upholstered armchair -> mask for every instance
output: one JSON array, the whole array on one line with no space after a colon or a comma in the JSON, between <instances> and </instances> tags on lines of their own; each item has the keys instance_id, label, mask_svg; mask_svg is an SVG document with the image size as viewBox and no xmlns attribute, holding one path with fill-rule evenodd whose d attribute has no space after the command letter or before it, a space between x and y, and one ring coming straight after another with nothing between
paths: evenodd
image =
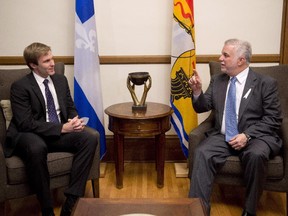
<instances>
[{"instance_id":1,"label":"upholstered armchair","mask_svg":"<svg viewBox=\"0 0 288 216\"><path fill-rule=\"evenodd\" d=\"M264 189L269 191L286 192L286 208L288 212L288 203L287 199L288 189L288 94L288 86L287 82L288 78L288 65L278 65L280 66L256 67L251 67L254 71L274 77L278 82L279 92L283 115L284 117L281 129L281 137L283 141L283 147L280 155L270 159L268 165L268 175L266 181L265 187ZM234 156L230 156L224 166L216 176L215 182L219 184L232 185L244 186L243 175L243 171L238 157ZM193 153L196 147L205 137L204 132L213 127L214 121L214 115L212 111L208 118L201 123L198 127L191 131L189 138L189 177L191 177L193 166ZM221 73L220 62L209 62L210 71L210 75L212 76L218 73Z\"/></svg>"},{"instance_id":2,"label":"upholstered armchair","mask_svg":"<svg viewBox=\"0 0 288 216\"><path fill-rule=\"evenodd\" d=\"M5 159L3 151L2 144L5 140L6 134L6 126L11 118L10 105L10 87L12 83L30 72L29 67L24 69L0 69L0 100L1 104L0 109L0 215L5 215L5 201L10 199L21 198L33 194L33 193L27 183L27 178L24 164L20 158L16 156L13 156ZM50 176L50 185L51 189L54 189L68 186L73 158L73 153L59 152L57 153L48 153L48 162L47 160ZM93 193L94 197L99 197L99 188L100 166L100 145L98 145L95 155L89 178L92 183ZM56 63L55 68L56 73L64 74L64 63Z\"/></svg>"}]
</instances>

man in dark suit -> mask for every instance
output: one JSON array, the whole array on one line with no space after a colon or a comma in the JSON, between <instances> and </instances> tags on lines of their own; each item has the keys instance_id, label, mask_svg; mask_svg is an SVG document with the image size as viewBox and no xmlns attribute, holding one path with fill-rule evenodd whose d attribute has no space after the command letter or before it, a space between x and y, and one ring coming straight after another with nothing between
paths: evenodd
<instances>
[{"instance_id":1,"label":"man in dark suit","mask_svg":"<svg viewBox=\"0 0 288 216\"><path fill-rule=\"evenodd\" d=\"M47 154L50 152L70 152L74 153L74 158L72 167L69 187L65 191L66 199L61 211L61 216L70 215L73 207L79 197L84 195L86 183L90 170L98 141L99 133L83 124L83 120L79 119L70 92L67 80L64 75L55 74L54 67L54 61L50 47L44 44L38 43L33 43L24 49L24 56L26 63L31 70L30 74L12 84L11 89L11 103L13 114L13 118L7 132L7 139L5 149L6 157L15 154L21 157L25 163L30 185L35 192L42 208L42 215L54 215L52 199L50 192L49 181L49 173L47 165ZM48 83L48 89L44 83ZM53 109L49 109L51 104ZM51 93L46 95L47 91ZM52 114L49 113L53 110Z\"/></svg>"},{"instance_id":2,"label":"man in dark suit","mask_svg":"<svg viewBox=\"0 0 288 216\"><path fill-rule=\"evenodd\" d=\"M209 86L205 93L202 92L202 83L198 73L194 70L194 75L189 79L189 84L193 91L193 106L195 111L199 113L214 110L215 114L215 126L211 131L207 131L206 138L195 150L193 164L193 169L190 186L189 197L198 197L202 198L209 214L210 212L210 197L215 174L224 164L228 156L233 155L238 155L242 163L244 170L244 177L246 185L246 198L244 210L242 215L256 215L257 203L261 196L266 175L267 165L270 156L278 154L282 145L282 142L277 133L281 125L282 119L278 94L278 89L276 81L270 77L261 75L254 72L249 68L250 61L252 53L251 45L247 42L236 39L230 39L225 42L220 59L222 73L211 78ZM228 90L234 88L235 99L233 103L233 108L235 115L231 114L227 109L230 100ZM235 126L231 135L230 133L233 123L233 115L235 118ZM235 80L234 85L231 80ZM229 138L226 137L230 134Z\"/></svg>"}]
</instances>

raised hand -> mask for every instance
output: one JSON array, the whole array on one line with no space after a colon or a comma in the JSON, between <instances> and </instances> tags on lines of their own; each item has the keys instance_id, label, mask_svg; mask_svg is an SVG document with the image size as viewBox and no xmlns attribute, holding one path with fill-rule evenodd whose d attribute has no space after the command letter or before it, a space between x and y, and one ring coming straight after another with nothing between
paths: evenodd
<instances>
[{"instance_id":1,"label":"raised hand","mask_svg":"<svg viewBox=\"0 0 288 216\"><path fill-rule=\"evenodd\" d=\"M193 72L194 72L190 79L188 81L190 87L192 88L194 96L195 95L200 95L202 90L202 82L200 77L197 71L194 68Z\"/></svg>"}]
</instances>

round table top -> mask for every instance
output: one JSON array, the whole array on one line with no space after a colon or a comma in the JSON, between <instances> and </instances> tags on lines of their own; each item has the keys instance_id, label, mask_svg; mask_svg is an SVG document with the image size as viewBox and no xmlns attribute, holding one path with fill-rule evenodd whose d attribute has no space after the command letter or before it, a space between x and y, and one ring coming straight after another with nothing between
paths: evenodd
<instances>
[{"instance_id":1,"label":"round table top","mask_svg":"<svg viewBox=\"0 0 288 216\"><path fill-rule=\"evenodd\" d=\"M121 103L112 105L105 109L105 113L110 116L112 117L128 119L149 119L165 117L170 115L174 112L170 106L164 104L152 102L148 102L146 103L147 107L146 111L132 111L133 102L123 102L125 103Z\"/></svg>"}]
</instances>

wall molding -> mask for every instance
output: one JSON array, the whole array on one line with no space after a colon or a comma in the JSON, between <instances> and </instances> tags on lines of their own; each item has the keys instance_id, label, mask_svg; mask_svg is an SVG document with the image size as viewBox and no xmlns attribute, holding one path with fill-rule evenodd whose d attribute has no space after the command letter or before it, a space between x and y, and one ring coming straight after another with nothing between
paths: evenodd
<instances>
[{"instance_id":1,"label":"wall molding","mask_svg":"<svg viewBox=\"0 0 288 216\"><path fill-rule=\"evenodd\" d=\"M126 55L122 56L100 56L100 64L104 65L115 64L171 64L170 55ZM280 54L256 54L252 56L252 63L280 63ZM0 65L26 65L22 56L0 56ZM205 64L211 61L218 61L219 55L196 55L196 62ZM54 56L55 62L62 62L66 65L74 65L74 56Z\"/></svg>"}]
</instances>

